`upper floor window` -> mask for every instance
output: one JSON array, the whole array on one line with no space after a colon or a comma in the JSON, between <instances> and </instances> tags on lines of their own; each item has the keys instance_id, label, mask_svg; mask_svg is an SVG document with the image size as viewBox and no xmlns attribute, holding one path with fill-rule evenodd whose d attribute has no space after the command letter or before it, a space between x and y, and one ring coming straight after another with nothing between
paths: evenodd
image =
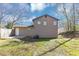
<instances>
[{"instance_id":1,"label":"upper floor window","mask_svg":"<svg viewBox=\"0 0 79 59\"><path fill-rule=\"evenodd\" d=\"M57 24L55 20L53 23L55 26Z\"/></svg>"},{"instance_id":2,"label":"upper floor window","mask_svg":"<svg viewBox=\"0 0 79 59\"><path fill-rule=\"evenodd\" d=\"M47 22L45 21L44 20L43 25L47 25Z\"/></svg>"},{"instance_id":3,"label":"upper floor window","mask_svg":"<svg viewBox=\"0 0 79 59\"><path fill-rule=\"evenodd\" d=\"M36 23L41 24L41 22L39 21Z\"/></svg>"}]
</instances>

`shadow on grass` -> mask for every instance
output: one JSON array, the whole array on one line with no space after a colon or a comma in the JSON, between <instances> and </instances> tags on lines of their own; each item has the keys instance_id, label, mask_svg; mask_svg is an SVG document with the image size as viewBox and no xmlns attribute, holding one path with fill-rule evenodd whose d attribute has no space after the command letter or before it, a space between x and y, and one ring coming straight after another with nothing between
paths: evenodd
<instances>
[{"instance_id":1,"label":"shadow on grass","mask_svg":"<svg viewBox=\"0 0 79 59\"><path fill-rule=\"evenodd\" d=\"M74 37L70 38L71 39L64 41L66 42L61 43L57 42L60 44L55 47L39 55L40 56L42 56L48 53L48 52L52 52L53 51L62 45L72 40L73 38Z\"/></svg>"},{"instance_id":2,"label":"shadow on grass","mask_svg":"<svg viewBox=\"0 0 79 59\"><path fill-rule=\"evenodd\" d=\"M45 41L49 41L53 39L56 39L56 37L52 38L39 38L35 39L31 38L24 38L20 39L21 41L28 42L28 43L31 42L38 42Z\"/></svg>"},{"instance_id":3,"label":"shadow on grass","mask_svg":"<svg viewBox=\"0 0 79 59\"><path fill-rule=\"evenodd\" d=\"M1 47L6 47L11 46L15 46L20 44L20 42L16 41L12 41L7 44L0 46Z\"/></svg>"}]
</instances>

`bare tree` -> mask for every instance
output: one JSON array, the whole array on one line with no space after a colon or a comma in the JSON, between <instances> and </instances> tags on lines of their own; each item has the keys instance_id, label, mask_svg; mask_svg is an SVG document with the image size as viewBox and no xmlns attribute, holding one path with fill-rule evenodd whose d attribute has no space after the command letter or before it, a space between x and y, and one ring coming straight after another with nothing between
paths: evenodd
<instances>
[{"instance_id":1,"label":"bare tree","mask_svg":"<svg viewBox=\"0 0 79 59\"><path fill-rule=\"evenodd\" d=\"M5 15L4 16L5 10L6 9L0 9L0 27L2 27L2 19L3 19Z\"/></svg>"},{"instance_id":2,"label":"bare tree","mask_svg":"<svg viewBox=\"0 0 79 59\"><path fill-rule=\"evenodd\" d=\"M62 9L63 7L63 13L66 18L67 22L67 31L69 31L69 18L68 18L65 6L64 2L62 5L63 5Z\"/></svg>"},{"instance_id":3,"label":"bare tree","mask_svg":"<svg viewBox=\"0 0 79 59\"><path fill-rule=\"evenodd\" d=\"M21 21L22 16L24 13L28 14L26 9L24 8L22 9L17 9L12 11L13 16L12 20L11 24L12 22L12 29L13 27L14 26L16 22L20 20Z\"/></svg>"},{"instance_id":4,"label":"bare tree","mask_svg":"<svg viewBox=\"0 0 79 59\"><path fill-rule=\"evenodd\" d=\"M64 17L64 23L63 20L60 20L63 26L64 25L64 28L66 32L70 31L71 28L70 27L71 27L71 21L70 21L69 13L67 12L67 8L65 6L66 4L63 3L63 4L57 4L60 7L59 9L61 9L61 11L55 11L60 16ZM72 10L72 9L69 9ZM60 6L61 6L61 7ZM62 9L61 8L62 8ZM59 13L59 14L58 13ZM62 15L61 15L62 14Z\"/></svg>"},{"instance_id":5,"label":"bare tree","mask_svg":"<svg viewBox=\"0 0 79 59\"><path fill-rule=\"evenodd\" d=\"M63 12L62 13L65 17L67 21L66 23L67 31L75 31L75 25L76 13L76 8L74 3L72 4L71 5L69 12L67 12L67 7L64 6L67 4L62 4Z\"/></svg>"},{"instance_id":6,"label":"bare tree","mask_svg":"<svg viewBox=\"0 0 79 59\"><path fill-rule=\"evenodd\" d=\"M1 28L3 27L2 20L3 19L5 15L4 15L6 11L5 8L1 8L3 9L0 9L0 39L1 37Z\"/></svg>"},{"instance_id":7,"label":"bare tree","mask_svg":"<svg viewBox=\"0 0 79 59\"><path fill-rule=\"evenodd\" d=\"M75 11L76 13L75 8L75 4L73 2L73 27L74 37L75 35L76 28L75 25L75 18L76 20L75 15L76 17Z\"/></svg>"}]
</instances>

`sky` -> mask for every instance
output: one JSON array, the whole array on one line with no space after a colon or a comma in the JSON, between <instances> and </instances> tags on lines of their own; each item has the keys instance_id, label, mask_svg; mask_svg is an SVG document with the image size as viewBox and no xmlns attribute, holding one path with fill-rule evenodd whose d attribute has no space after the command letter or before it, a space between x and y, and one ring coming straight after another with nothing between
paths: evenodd
<instances>
[{"instance_id":1,"label":"sky","mask_svg":"<svg viewBox=\"0 0 79 59\"><path fill-rule=\"evenodd\" d=\"M32 19L37 18L35 17L41 16L47 14L60 20L63 20L65 18L62 14L61 12L62 10L61 6L62 8L62 6L58 4L54 3L50 4L52 3L3 3L1 4L0 2L0 11L3 11L5 13L2 15L5 15L4 19L3 17L3 22L12 21L14 16L16 16L15 19L19 16L16 15L20 15L20 19L22 19L16 22L18 24L22 24L20 25L24 24L28 25L32 24ZM70 10L71 4L67 4L66 6L67 8L67 12L71 12L68 10Z\"/></svg>"},{"instance_id":2,"label":"sky","mask_svg":"<svg viewBox=\"0 0 79 59\"><path fill-rule=\"evenodd\" d=\"M9 21L7 20L12 21L12 17L14 17L14 15L18 15L21 14L21 18L22 20L17 22L18 24L22 24L25 22L26 23L27 21L27 25L32 23L32 21L31 23L32 19L37 18L35 17L41 16L45 14L47 14L54 17L58 18L58 17L55 12L57 8L57 6L54 2L54 4L47 3L49 4L45 3L30 3L32 4L28 3L24 4L26 3L22 4L24 3L16 3L12 4L4 3L5 4L0 4L0 9L5 11L5 14L4 12L5 17L3 19L4 23L5 22ZM16 11L17 11L17 12L16 13ZM23 22L23 23L22 23L22 22Z\"/></svg>"}]
</instances>

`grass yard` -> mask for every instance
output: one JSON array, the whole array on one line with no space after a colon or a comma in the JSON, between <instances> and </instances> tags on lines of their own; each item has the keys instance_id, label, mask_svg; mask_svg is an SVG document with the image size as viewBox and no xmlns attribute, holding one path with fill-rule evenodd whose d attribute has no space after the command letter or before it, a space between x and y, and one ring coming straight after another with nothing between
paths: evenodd
<instances>
[{"instance_id":1,"label":"grass yard","mask_svg":"<svg viewBox=\"0 0 79 59\"><path fill-rule=\"evenodd\" d=\"M79 25L76 25L76 31L79 31Z\"/></svg>"},{"instance_id":2,"label":"grass yard","mask_svg":"<svg viewBox=\"0 0 79 59\"><path fill-rule=\"evenodd\" d=\"M61 43L69 39L67 38L60 38L58 39L40 39L35 42L25 42L18 39L0 39L0 55L5 56L11 56L9 55L14 56L32 56L39 55L47 51L48 51L53 48L57 46L58 45L60 44L56 42L58 41L59 42ZM45 54L43 55L53 56L57 56L61 55L70 56L68 55L73 56L79 56L79 38L75 38L71 40L72 41L67 42L64 44L60 46L56 49L51 51L52 52L48 52Z\"/></svg>"}]
</instances>

